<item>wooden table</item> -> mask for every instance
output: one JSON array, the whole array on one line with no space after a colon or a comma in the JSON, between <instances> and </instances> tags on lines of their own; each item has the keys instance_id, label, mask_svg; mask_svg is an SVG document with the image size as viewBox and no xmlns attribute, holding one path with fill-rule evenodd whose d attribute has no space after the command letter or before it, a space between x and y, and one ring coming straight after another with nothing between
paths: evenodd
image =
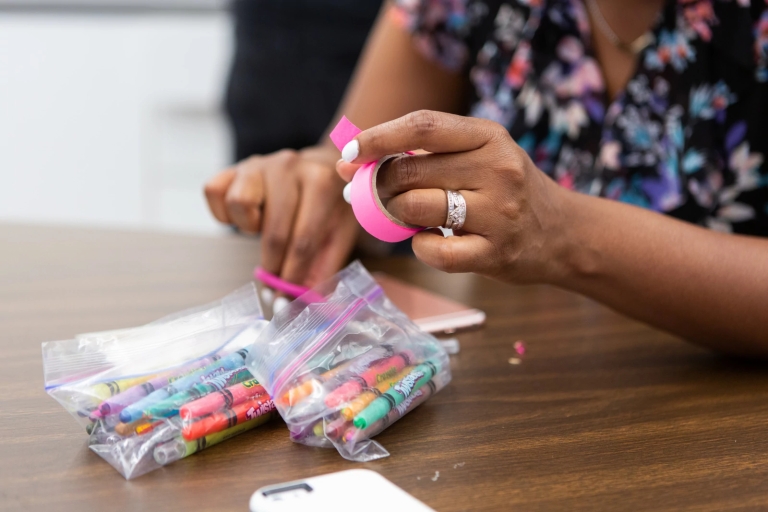
<instances>
[{"instance_id":1,"label":"wooden table","mask_svg":"<svg viewBox=\"0 0 768 512\"><path fill-rule=\"evenodd\" d=\"M622 317L586 299L546 287L513 288L471 276L445 276L406 258L366 262L370 269L383 270L485 310L489 316L485 329L460 335L461 353L452 357L453 381L446 389L378 437L392 457L366 464L349 463L333 451L292 444L279 421L129 482L86 447L86 435L70 416L43 391L40 343L90 331L138 325L180 309L214 300L246 282L257 259L257 243L238 237L210 238L173 235L4 225L0 233L0 510L245 510L250 494L260 486L362 466L379 472L438 511L513 510L695 510L758 509L768 506L768 370L764 365L724 359ZM516 340L524 340L528 351L519 366L508 363Z\"/></svg>"}]
</instances>

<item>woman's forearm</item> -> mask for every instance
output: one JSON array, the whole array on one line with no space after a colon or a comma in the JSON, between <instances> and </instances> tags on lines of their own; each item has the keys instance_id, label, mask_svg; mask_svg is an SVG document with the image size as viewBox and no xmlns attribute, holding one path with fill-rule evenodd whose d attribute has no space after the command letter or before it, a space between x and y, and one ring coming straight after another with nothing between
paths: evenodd
<instances>
[{"instance_id":1,"label":"woman's forearm","mask_svg":"<svg viewBox=\"0 0 768 512\"><path fill-rule=\"evenodd\" d=\"M399 117L416 110L425 109L456 113L461 113L464 108L467 79L461 72L452 73L431 62L416 51L410 33L396 25L389 14L390 4L385 3L370 35L336 116L328 128L329 133L340 116L345 115L362 128L367 128ZM320 144L330 144L328 137L324 136Z\"/></svg>"},{"instance_id":2,"label":"woman's forearm","mask_svg":"<svg viewBox=\"0 0 768 512\"><path fill-rule=\"evenodd\" d=\"M561 260L566 263L556 284L588 296L628 315L687 339L718 350L735 354L768 355L768 240L715 232L632 206L563 190L563 214L566 219L565 240L561 247Z\"/></svg>"}]
</instances>

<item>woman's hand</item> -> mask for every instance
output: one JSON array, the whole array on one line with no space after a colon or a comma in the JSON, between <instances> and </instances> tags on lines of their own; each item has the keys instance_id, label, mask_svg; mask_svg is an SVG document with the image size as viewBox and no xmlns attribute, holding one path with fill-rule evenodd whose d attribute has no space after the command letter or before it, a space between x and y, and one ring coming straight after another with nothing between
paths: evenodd
<instances>
[{"instance_id":1,"label":"woman's hand","mask_svg":"<svg viewBox=\"0 0 768 512\"><path fill-rule=\"evenodd\" d=\"M429 111L419 111L362 132L342 153L347 158L336 165L344 180L350 180L360 163L374 161L384 156L421 148L430 153L394 158L379 171L377 185L380 197L387 202L387 209L395 217L409 224L434 227L444 225L447 214L446 189L459 191L465 197L467 208L466 222L458 236L444 238L438 230L424 231L413 238L413 249L419 259L429 265L448 272L473 272L509 282L554 282L561 271L557 263L562 231L561 188L536 168L525 152L515 143L501 125L488 121Z\"/></svg>"},{"instance_id":2,"label":"woman's hand","mask_svg":"<svg viewBox=\"0 0 768 512\"><path fill-rule=\"evenodd\" d=\"M251 234L262 233L261 266L266 270L290 282L310 287L332 275L343 266L355 243L359 227L350 208L342 199L343 182L333 168L339 152L329 147L314 147L299 151L285 150L264 156L253 156L218 174L206 184L205 193L211 212L220 222L236 226L242 232Z\"/></svg>"}]
</instances>

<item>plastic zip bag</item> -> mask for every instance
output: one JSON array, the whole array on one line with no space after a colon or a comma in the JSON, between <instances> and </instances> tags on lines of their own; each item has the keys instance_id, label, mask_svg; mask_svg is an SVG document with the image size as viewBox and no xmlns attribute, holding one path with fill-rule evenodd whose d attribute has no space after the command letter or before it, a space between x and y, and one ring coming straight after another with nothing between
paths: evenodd
<instances>
[{"instance_id":1,"label":"plastic zip bag","mask_svg":"<svg viewBox=\"0 0 768 512\"><path fill-rule=\"evenodd\" d=\"M274 398L277 409L289 427L292 440L312 446L334 446L344 458L355 461L368 461L388 456L389 452L372 438L444 387L451 379L448 355L437 339L421 330L389 301L377 283L359 262L354 262L330 280L302 296L278 313L256 341L248 356L248 368Z\"/></svg>"},{"instance_id":2,"label":"plastic zip bag","mask_svg":"<svg viewBox=\"0 0 768 512\"><path fill-rule=\"evenodd\" d=\"M248 350L266 325L254 285L250 284L214 303L173 314L141 327L80 335L71 340L42 343L46 391L64 407L90 433L89 447L107 461L127 479L134 478L262 424L270 418L274 406L270 398L245 366Z\"/></svg>"}]
</instances>

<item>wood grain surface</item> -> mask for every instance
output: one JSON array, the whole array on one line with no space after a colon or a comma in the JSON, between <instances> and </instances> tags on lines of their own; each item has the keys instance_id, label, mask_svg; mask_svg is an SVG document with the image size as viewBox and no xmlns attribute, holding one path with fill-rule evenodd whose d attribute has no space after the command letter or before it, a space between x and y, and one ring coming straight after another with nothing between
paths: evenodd
<instances>
[{"instance_id":1,"label":"wood grain surface","mask_svg":"<svg viewBox=\"0 0 768 512\"><path fill-rule=\"evenodd\" d=\"M284 426L278 421L129 482L86 447L86 435L70 416L43 391L40 342L73 337L76 333L139 325L175 311L214 300L247 282L258 259L258 243L241 237L206 237L6 225L0 229L0 510L246 510L250 493L262 486L361 466L375 470L438 511L563 510L768 510L768 369L766 365L722 358L620 316L584 298L547 287L510 287L468 275L443 275L407 258L365 261L370 270L382 270L488 312L485 328L460 335L461 353L452 357L453 383L378 437L392 457L365 464L346 462L334 451L291 444ZM520 365L509 364L515 340L524 340L527 351Z\"/></svg>"}]
</instances>

